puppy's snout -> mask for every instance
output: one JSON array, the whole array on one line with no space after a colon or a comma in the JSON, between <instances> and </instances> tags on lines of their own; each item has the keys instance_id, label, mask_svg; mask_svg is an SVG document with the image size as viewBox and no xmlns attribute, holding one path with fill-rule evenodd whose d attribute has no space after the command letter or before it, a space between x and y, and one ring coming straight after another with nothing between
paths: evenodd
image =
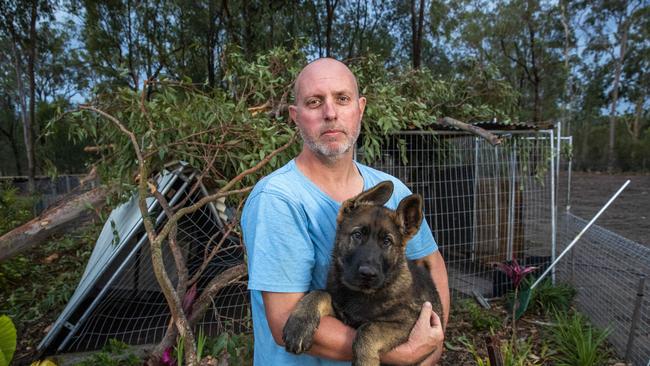
<instances>
[{"instance_id":1,"label":"puppy's snout","mask_svg":"<svg viewBox=\"0 0 650 366\"><path fill-rule=\"evenodd\" d=\"M366 265L362 265L358 268L358 272L361 277L365 279L372 279L376 278L378 273L376 268Z\"/></svg>"}]
</instances>

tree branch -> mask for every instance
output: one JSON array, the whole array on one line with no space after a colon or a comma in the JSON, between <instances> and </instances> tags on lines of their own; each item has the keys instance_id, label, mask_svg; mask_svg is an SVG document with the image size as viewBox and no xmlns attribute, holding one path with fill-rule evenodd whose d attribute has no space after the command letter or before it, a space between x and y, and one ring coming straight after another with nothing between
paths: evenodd
<instances>
[{"instance_id":1,"label":"tree branch","mask_svg":"<svg viewBox=\"0 0 650 366\"><path fill-rule=\"evenodd\" d=\"M454 127L464 131L468 132L477 136L481 137L489 142L493 146L497 145L501 143L501 139L496 135L482 128L469 124L465 123L449 117L438 118L437 123L443 126L450 127Z\"/></svg>"}]
</instances>

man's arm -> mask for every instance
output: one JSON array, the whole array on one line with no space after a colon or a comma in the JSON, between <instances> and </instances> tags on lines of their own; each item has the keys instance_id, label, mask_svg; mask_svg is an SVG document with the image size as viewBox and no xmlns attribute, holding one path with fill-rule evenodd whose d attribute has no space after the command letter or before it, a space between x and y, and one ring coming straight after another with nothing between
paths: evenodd
<instances>
[{"instance_id":1,"label":"man's arm","mask_svg":"<svg viewBox=\"0 0 650 366\"><path fill-rule=\"evenodd\" d=\"M443 328L446 329L449 316L450 306L450 296L447 271L444 260L439 250L438 250L426 256L415 261L419 265L424 265L429 272L438 292L442 306L443 316L442 320Z\"/></svg>"},{"instance_id":2,"label":"man's arm","mask_svg":"<svg viewBox=\"0 0 650 366\"><path fill-rule=\"evenodd\" d=\"M442 348L443 331L440 323L432 320L431 306L424 307L419 319L411 332L408 342L382 356L382 361L393 364L413 364L428 355L434 347ZM352 357L352 346L357 330L347 326L334 317L327 316L322 318L314 336L314 344L308 353L320 357L342 361L350 361ZM282 331L289 316L299 301L305 293L288 293L262 292L266 314L273 337L277 344L283 346Z\"/></svg>"}]
</instances>

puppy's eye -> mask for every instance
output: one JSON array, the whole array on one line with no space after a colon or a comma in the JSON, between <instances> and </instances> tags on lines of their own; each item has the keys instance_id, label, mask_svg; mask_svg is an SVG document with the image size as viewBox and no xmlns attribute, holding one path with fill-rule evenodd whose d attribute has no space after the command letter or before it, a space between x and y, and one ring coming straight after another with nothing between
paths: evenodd
<instances>
[{"instance_id":1,"label":"puppy's eye","mask_svg":"<svg viewBox=\"0 0 650 366\"><path fill-rule=\"evenodd\" d=\"M393 243L390 237L386 236L388 237L385 237L383 243L384 247L390 247Z\"/></svg>"},{"instance_id":2,"label":"puppy's eye","mask_svg":"<svg viewBox=\"0 0 650 366\"><path fill-rule=\"evenodd\" d=\"M355 240L361 240L362 238L362 233L359 231L355 231L351 234L351 238Z\"/></svg>"}]
</instances>

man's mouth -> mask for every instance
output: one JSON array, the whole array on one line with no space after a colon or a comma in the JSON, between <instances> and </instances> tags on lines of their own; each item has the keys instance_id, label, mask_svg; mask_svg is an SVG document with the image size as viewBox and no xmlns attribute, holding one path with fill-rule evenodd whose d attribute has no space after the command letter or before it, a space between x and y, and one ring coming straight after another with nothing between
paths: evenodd
<instances>
[{"instance_id":1,"label":"man's mouth","mask_svg":"<svg viewBox=\"0 0 650 366\"><path fill-rule=\"evenodd\" d=\"M327 130L323 132L322 131L321 135L326 137L335 136L338 134L343 134L345 133L341 130Z\"/></svg>"}]
</instances>

